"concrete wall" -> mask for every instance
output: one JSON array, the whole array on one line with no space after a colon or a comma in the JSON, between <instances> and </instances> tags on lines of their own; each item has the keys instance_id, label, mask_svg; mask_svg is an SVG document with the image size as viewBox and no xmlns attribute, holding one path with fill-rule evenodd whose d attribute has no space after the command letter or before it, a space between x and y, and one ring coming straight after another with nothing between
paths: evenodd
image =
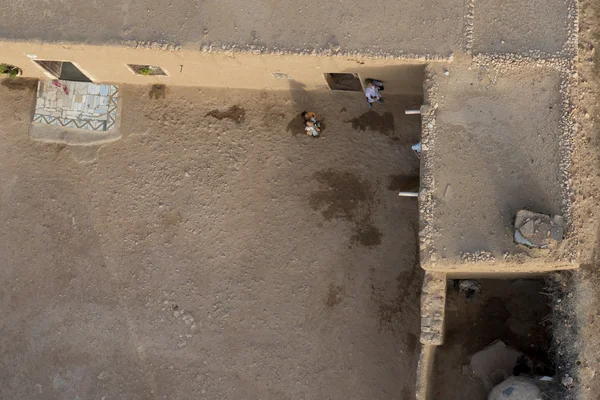
<instances>
[{"instance_id":1,"label":"concrete wall","mask_svg":"<svg viewBox=\"0 0 600 400\"><path fill-rule=\"evenodd\" d=\"M64 44L53 44L37 42L0 42L2 50L0 61L21 67L24 77L45 78L49 77L32 59L74 62L93 82L104 83L157 84L189 86L279 90L299 89L308 90L328 89L323 73L344 72L358 73L362 79L370 77L385 80L386 92L411 95L422 93L424 63L385 59L352 59L345 57L320 57L304 55L281 55L241 53L224 53L193 51L173 51L123 47ZM158 65L169 75L165 77L135 75L125 64ZM288 73L293 79L274 79L272 72Z\"/></svg>"},{"instance_id":2,"label":"concrete wall","mask_svg":"<svg viewBox=\"0 0 600 400\"><path fill-rule=\"evenodd\" d=\"M415 394L416 400L428 400L433 398L432 394L433 384L433 375L435 363L435 354L437 346L435 345L422 345L421 348L420 356L417 368L416 393Z\"/></svg>"}]
</instances>

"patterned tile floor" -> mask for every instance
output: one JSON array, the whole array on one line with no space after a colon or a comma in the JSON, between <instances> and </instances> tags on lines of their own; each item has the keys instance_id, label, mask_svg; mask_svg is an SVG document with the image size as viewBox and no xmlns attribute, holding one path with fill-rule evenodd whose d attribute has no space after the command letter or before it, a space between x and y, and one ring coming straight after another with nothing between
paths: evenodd
<instances>
[{"instance_id":1,"label":"patterned tile floor","mask_svg":"<svg viewBox=\"0 0 600 400\"><path fill-rule=\"evenodd\" d=\"M102 131L114 130L116 121L118 106L118 87L114 85L99 85L91 83L54 80L39 81L38 86L35 112L33 118L33 123L53 125L87 130Z\"/></svg>"}]
</instances>

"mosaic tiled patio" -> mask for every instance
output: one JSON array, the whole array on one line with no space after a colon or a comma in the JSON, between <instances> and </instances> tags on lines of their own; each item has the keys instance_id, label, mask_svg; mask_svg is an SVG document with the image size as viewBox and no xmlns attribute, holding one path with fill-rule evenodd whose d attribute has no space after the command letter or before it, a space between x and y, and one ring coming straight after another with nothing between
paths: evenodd
<instances>
[{"instance_id":1,"label":"mosaic tiled patio","mask_svg":"<svg viewBox=\"0 0 600 400\"><path fill-rule=\"evenodd\" d=\"M118 87L114 85L101 85L90 83L55 80L39 81L38 86L35 112L33 118L33 123L53 125L62 127L98 131L109 131L115 129L118 107Z\"/></svg>"}]
</instances>

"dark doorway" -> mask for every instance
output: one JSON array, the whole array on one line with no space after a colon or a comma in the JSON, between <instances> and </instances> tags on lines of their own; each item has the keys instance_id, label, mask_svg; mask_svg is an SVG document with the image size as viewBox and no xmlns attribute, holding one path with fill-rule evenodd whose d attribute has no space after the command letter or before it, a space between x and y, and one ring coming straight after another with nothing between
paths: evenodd
<instances>
[{"instance_id":1,"label":"dark doorway","mask_svg":"<svg viewBox=\"0 0 600 400\"><path fill-rule=\"evenodd\" d=\"M57 61L38 60L34 60L38 65L58 79L71 81L86 82L93 82L71 62Z\"/></svg>"},{"instance_id":2,"label":"dark doorway","mask_svg":"<svg viewBox=\"0 0 600 400\"><path fill-rule=\"evenodd\" d=\"M363 90L358 74L346 73L326 73L325 76L327 82L331 90L350 91L361 91Z\"/></svg>"},{"instance_id":3,"label":"dark doorway","mask_svg":"<svg viewBox=\"0 0 600 400\"><path fill-rule=\"evenodd\" d=\"M449 282L446 304L445 341L436 351L434 389L437 394L436 400L485 399L492 387L512 375L525 376L553 376L555 372L554 360L550 356L550 347L552 343L550 320L552 309L548 301L544 280L524 279L511 280L491 279L481 279L475 284L476 289L470 293L461 289L461 279ZM487 383L475 375L470 366L471 361L474 354L489 347L498 340L502 341L502 348L509 348L522 355L513 357L513 362L506 372L500 366L504 357L491 352L490 357L484 360L492 372Z\"/></svg>"}]
</instances>

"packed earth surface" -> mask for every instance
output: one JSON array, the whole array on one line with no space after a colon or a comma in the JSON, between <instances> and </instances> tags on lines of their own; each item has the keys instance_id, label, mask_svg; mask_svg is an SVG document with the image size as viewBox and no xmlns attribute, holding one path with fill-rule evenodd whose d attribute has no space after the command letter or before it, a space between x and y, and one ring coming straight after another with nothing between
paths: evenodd
<instances>
[{"instance_id":1,"label":"packed earth surface","mask_svg":"<svg viewBox=\"0 0 600 400\"><path fill-rule=\"evenodd\" d=\"M19 57L27 57L22 77L0 80L0 277L4 284L0 292L0 399L35 399L424 399L483 399L489 391L465 369L473 353L500 339L520 350L538 354L552 369L550 400L596 400L600 391L600 139L598 135L600 78L600 2L591 0L485 0L402 2L348 0L341 8L313 0L303 3L281 0L271 2L115 0L87 4L33 0L18 7L3 7L0 35ZM236 80L210 82L213 88L170 85L168 78L145 77L149 85L120 85L118 133L102 144L71 145L38 141L51 126L31 126L40 71L27 47L41 44L40 52L57 47L74 53L97 46L108 61L126 65L112 50L196 60L198 54L225 68L226 60L245 72L270 59L297 60L298 72L316 60L319 82L313 91L284 71L256 69L269 79L279 76L277 90L235 90ZM514 244L514 218L519 209L565 217L565 240L545 252ZM385 102L369 109L351 69L382 61L381 72L416 73L394 82L423 84L423 94L406 96L384 92ZM433 293L445 317L445 332L431 332L431 317L420 318L429 297L420 298L424 269L431 275L442 276L448 293ZM452 290L450 272L485 276L473 301ZM356 93L326 89L331 59L353 64L337 84ZM319 138L305 135L301 111L315 111L323 123ZM419 176L419 199L397 195ZM423 359L439 344L437 359L424 374ZM410 146L423 141L420 160Z\"/></svg>"},{"instance_id":2,"label":"packed earth surface","mask_svg":"<svg viewBox=\"0 0 600 400\"><path fill-rule=\"evenodd\" d=\"M123 139L101 146L69 146L31 141L28 133L37 82L19 78L1 84L0 141L0 258L2 282L1 399L266 399L412 399L418 354L420 270L417 257L418 209L416 199L397 197L398 185L419 174L419 160L409 147L419 140L420 116L404 116L404 109L423 100L390 96L369 111L361 93L271 92L121 85ZM323 119L323 130L317 139L305 135L299 113L309 107Z\"/></svg>"}]
</instances>

